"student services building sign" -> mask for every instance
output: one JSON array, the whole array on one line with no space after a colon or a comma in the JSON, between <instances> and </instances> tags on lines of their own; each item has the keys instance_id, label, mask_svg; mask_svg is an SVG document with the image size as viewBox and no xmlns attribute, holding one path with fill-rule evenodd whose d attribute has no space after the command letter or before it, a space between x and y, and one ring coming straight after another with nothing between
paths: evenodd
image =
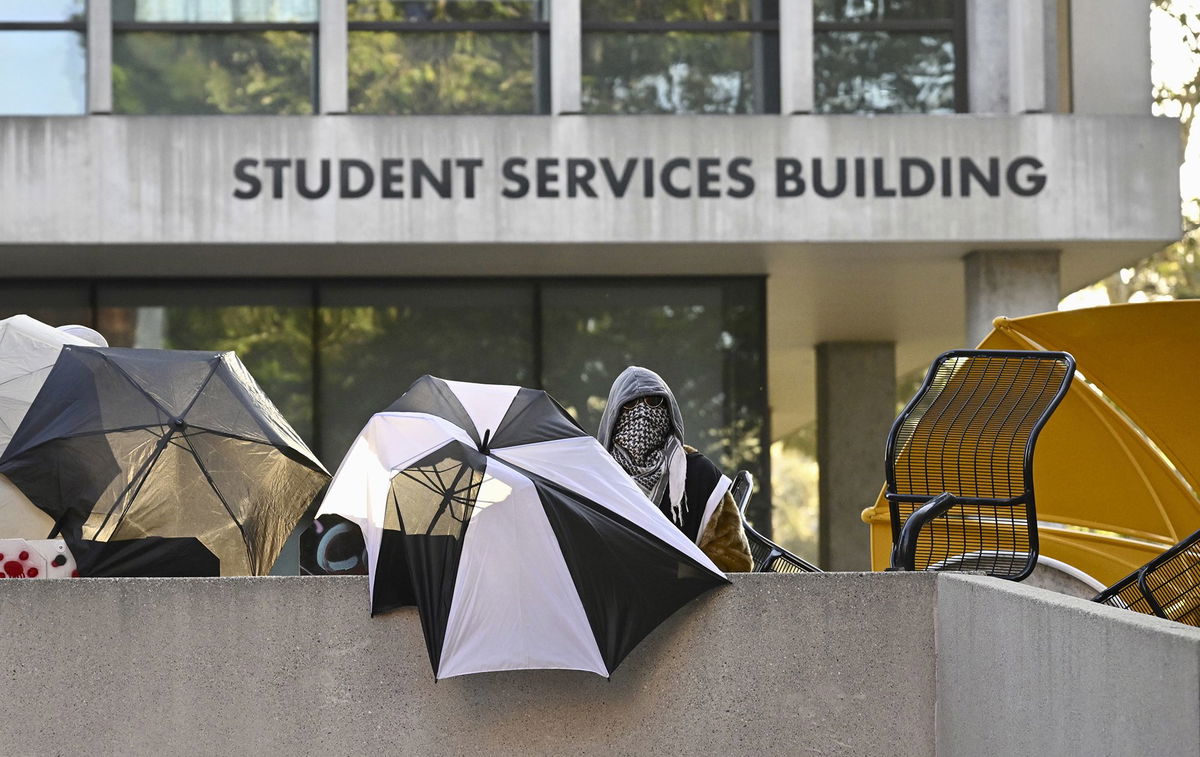
<instances>
[{"instance_id":1,"label":"student services building sign","mask_svg":"<svg viewBox=\"0 0 1200 757\"><path fill-rule=\"evenodd\" d=\"M928 159L906 155L894 162L885 157L775 158L766 177L751 157L674 157L659 161L652 157L595 158L575 157L507 157L500 162L498 172L482 158L383 158L376 162L353 158L241 158L233 167L235 199L267 197L280 201L291 195L310 200L326 198L353 199L376 196L382 199L476 199L480 181L498 181L500 196L516 200L532 197L541 199L578 198L652 199L658 195L678 199L749 199L761 188L777 197L803 197L810 188L815 196L833 200L841 197L918 198L934 193L943 197L999 196L1004 192L1028 198L1040 194L1047 182L1043 161L1030 155L1007 159L992 155L980 161L968 156Z\"/></svg>"},{"instance_id":2,"label":"student services building sign","mask_svg":"<svg viewBox=\"0 0 1200 757\"><path fill-rule=\"evenodd\" d=\"M1178 163L1177 127L1164 119L1072 116L964 117L935 118L827 116L501 117L121 117L0 119L0 238L8 243L363 244L456 243L850 243L1156 239L1178 224L1177 186L1164 186L1158 177L1174 174Z\"/></svg>"}]
</instances>

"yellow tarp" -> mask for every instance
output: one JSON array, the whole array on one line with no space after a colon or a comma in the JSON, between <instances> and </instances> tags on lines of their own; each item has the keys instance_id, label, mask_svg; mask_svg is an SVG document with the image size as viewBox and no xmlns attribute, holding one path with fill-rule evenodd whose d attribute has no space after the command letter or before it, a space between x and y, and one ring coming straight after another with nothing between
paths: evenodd
<instances>
[{"instance_id":1,"label":"yellow tarp","mask_svg":"<svg viewBox=\"0 0 1200 757\"><path fill-rule=\"evenodd\" d=\"M1041 314L1015 319L997 319L993 332L981 344L981 348L1062 350L1071 353L1077 360L1077 379L1039 437L1034 460L1035 491L1042 555L1067 562L1109 585L1200 526L1200 410L1200 300L1121 305ZM872 524L873 567L886 568L891 536L886 502L881 498L863 517ZM1089 533L1061 529L1058 524L1095 530Z\"/></svg>"}]
</instances>

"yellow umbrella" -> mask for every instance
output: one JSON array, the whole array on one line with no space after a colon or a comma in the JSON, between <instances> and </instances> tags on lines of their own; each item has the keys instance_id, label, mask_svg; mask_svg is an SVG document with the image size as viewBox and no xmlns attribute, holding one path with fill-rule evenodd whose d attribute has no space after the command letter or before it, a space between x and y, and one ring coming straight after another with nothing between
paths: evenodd
<instances>
[{"instance_id":1,"label":"yellow umbrella","mask_svg":"<svg viewBox=\"0 0 1200 757\"><path fill-rule=\"evenodd\" d=\"M1132 304L1047 313L1012 319L998 318L980 348L1059 350L1070 352L1077 360L1077 379L1039 437L1034 464L1041 555L1073 565L1107 586L1200 527L1200 403L1194 388L1200 380L1200 300ZM872 525L872 557L876 570L887 566L891 540L887 503L881 498L862 515Z\"/></svg>"}]
</instances>

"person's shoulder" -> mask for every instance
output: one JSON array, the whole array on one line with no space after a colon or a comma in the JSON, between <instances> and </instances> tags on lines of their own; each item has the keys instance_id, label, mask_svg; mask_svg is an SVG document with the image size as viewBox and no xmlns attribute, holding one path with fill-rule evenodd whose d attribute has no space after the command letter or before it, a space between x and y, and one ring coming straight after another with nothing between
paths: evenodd
<instances>
[{"instance_id":1,"label":"person's shoulder","mask_svg":"<svg viewBox=\"0 0 1200 757\"><path fill-rule=\"evenodd\" d=\"M723 474L717 466L706 456L694 448L685 445L688 478L694 477L710 481L714 487Z\"/></svg>"}]
</instances>

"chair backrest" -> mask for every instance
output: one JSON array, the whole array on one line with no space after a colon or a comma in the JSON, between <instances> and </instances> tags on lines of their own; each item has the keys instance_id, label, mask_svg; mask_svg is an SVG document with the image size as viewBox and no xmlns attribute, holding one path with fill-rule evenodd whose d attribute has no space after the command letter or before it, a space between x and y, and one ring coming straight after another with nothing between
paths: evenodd
<instances>
[{"instance_id":1,"label":"chair backrest","mask_svg":"<svg viewBox=\"0 0 1200 757\"><path fill-rule=\"evenodd\" d=\"M752 572L796 573L809 572L823 572L817 567L779 546L755 530L745 519L745 510L753 489L753 476L747 470L741 470L734 477L730 492L741 514L742 522L749 544L753 561Z\"/></svg>"},{"instance_id":2,"label":"chair backrest","mask_svg":"<svg viewBox=\"0 0 1200 757\"><path fill-rule=\"evenodd\" d=\"M1033 478L1033 452L1038 433L1067 392L1075 370L1074 358L1063 352L1034 351L955 350L936 358L921 388L893 424L886 446L886 496L890 506L894 544L907 517L928 501L944 493L954 495L954 508L927 524L917 542L915 568L981 570L1007 578L1023 578L1032 570L1037 558L1036 514Z\"/></svg>"},{"instance_id":3,"label":"chair backrest","mask_svg":"<svg viewBox=\"0 0 1200 757\"><path fill-rule=\"evenodd\" d=\"M1200 529L1095 597L1093 601L1157 616L1200 627Z\"/></svg>"}]
</instances>

